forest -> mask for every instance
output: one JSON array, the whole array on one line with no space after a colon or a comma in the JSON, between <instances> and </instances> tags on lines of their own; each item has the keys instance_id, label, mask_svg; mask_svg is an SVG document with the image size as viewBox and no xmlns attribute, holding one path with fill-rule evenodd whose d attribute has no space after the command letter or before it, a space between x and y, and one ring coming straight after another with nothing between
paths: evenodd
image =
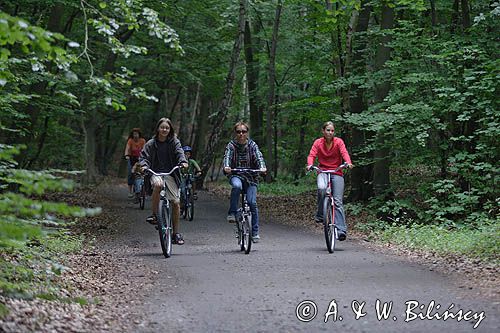
<instances>
[{"instance_id":1,"label":"forest","mask_svg":"<svg viewBox=\"0 0 500 333\"><path fill-rule=\"evenodd\" d=\"M0 249L21 249L34 238L44 235L40 227L98 213L99 208L86 209L46 200L43 193L71 189L75 179L89 187L105 176L116 176L130 128L139 126L149 139L159 117L170 117L181 142L192 146L208 182L218 173L221 158L235 121L248 121L251 135L263 151L268 169L265 186L297 186L305 181L305 163L312 142L320 136L324 121L334 121L337 135L345 141L355 167L347 175L346 201L349 215L368 212L374 216L363 227L385 229L389 235L415 242L421 232L442 237L435 242L462 243L459 239L444 240L450 231L462 232L471 242L465 252L498 260L499 232L498 161L500 157L498 95L499 70L500 2L493 0L300 0L168 0L2 0L0 7Z\"/></svg>"}]
</instances>

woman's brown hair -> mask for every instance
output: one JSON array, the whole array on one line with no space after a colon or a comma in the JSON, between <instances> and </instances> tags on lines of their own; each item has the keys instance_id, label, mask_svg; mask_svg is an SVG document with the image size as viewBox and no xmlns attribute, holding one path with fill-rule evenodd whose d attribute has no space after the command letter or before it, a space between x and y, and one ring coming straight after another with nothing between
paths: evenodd
<instances>
[{"instance_id":1,"label":"woman's brown hair","mask_svg":"<svg viewBox=\"0 0 500 333\"><path fill-rule=\"evenodd\" d=\"M134 137L133 136L134 132L137 132L139 134L139 138L142 138L143 136L141 131L140 128L132 128L132 129L129 134L128 138L130 139Z\"/></svg>"}]
</instances>

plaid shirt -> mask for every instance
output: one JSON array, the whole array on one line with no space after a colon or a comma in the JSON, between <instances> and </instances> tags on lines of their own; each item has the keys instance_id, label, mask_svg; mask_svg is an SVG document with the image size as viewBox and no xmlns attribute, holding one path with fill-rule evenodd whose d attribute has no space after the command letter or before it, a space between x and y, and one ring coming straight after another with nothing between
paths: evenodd
<instances>
[{"instance_id":1,"label":"plaid shirt","mask_svg":"<svg viewBox=\"0 0 500 333\"><path fill-rule=\"evenodd\" d=\"M264 159L262 154L257 144L253 140L249 139L246 144L240 144L233 140L228 143L226 147L223 162L223 167L237 168L241 168L260 169L266 167ZM248 177L251 182L256 183L259 181L257 175L252 175L254 176ZM228 177L232 177L235 175L228 175Z\"/></svg>"}]
</instances>

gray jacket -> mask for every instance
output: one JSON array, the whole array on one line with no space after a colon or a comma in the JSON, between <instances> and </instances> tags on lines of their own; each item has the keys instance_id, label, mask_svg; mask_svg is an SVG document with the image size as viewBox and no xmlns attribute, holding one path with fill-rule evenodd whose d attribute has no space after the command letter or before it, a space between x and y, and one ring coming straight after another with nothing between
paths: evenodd
<instances>
[{"instance_id":1,"label":"gray jacket","mask_svg":"<svg viewBox=\"0 0 500 333\"><path fill-rule=\"evenodd\" d=\"M152 138L146 143L141 152L139 159L140 164L144 167L149 168L156 172L169 172L173 168L178 165L182 163L188 163L183 150L180 142L177 137L174 137L167 139L168 151L167 155L162 157L166 160L168 170L158 170L160 165L160 161L158 155L157 156L158 144L156 138ZM178 186L179 186L181 179L179 170L177 170L172 174Z\"/></svg>"}]
</instances>

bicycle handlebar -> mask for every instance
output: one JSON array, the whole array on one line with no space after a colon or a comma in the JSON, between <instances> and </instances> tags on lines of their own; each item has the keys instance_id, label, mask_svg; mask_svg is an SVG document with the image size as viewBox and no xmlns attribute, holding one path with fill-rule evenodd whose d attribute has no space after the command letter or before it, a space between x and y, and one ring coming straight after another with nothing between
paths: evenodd
<instances>
[{"instance_id":1,"label":"bicycle handlebar","mask_svg":"<svg viewBox=\"0 0 500 333\"><path fill-rule=\"evenodd\" d=\"M167 173L158 173L148 168L147 168L143 171L148 172L156 176L168 176L172 174L175 170L180 169L180 167L181 166L177 165Z\"/></svg>"},{"instance_id":2,"label":"bicycle handlebar","mask_svg":"<svg viewBox=\"0 0 500 333\"><path fill-rule=\"evenodd\" d=\"M231 173L261 173L261 170L259 169L240 168L233 168L235 169L231 169Z\"/></svg>"},{"instance_id":3,"label":"bicycle handlebar","mask_svg":"<svg viewBox=\"0 0 500 333\"><path fill-rule=\"evenodd\" d=\"M338 172L339 171L348 167L348 163L344 162L344 163L340 165L340 166L333 170L325 170L321 169L318 167L313 165L312 167L311 165L311 169L315 169L316 170L320 173L329 173L329 174Z\"/></svg>"}]
</instances>

